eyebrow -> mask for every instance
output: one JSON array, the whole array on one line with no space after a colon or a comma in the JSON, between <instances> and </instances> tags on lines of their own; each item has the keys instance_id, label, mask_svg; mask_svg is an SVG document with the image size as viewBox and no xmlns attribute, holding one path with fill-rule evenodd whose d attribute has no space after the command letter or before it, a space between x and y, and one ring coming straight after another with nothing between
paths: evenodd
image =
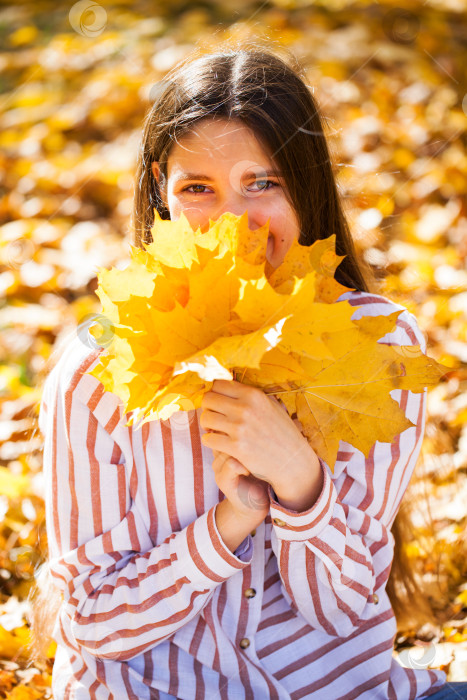
<instances>
[{"instance_id":1,"label":"eyebrow","mask_svg":"<svg viewBox=\"0 0 467 700\"><path fill-rule=\"evenodd\" d=\"M208 175L200 173L184 172L180 172L175 176L174 180L177 182L183 180L204 180L210 182L215 181ZM260 177L283 176L281 171L267 170L257 174L253 172L248 172L247 175L249 177Z\"/></svg>"}]
</instances>

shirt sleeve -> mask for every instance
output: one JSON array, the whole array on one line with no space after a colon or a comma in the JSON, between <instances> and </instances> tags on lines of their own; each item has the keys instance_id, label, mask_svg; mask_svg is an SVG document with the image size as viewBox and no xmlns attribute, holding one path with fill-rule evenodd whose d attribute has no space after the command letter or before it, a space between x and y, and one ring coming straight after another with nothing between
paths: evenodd
<instances>
[{"instance_id":1,"label":"shirt sleeve","mask_svg":"<svg viewBox=\"0 0 467 700\"><path fill-rule=\"evenodd\" d=\"M80 372L76 371L66 383L54 372L54 381L47 379L42 398L39 423L44 439L44 465L47 531L49 548L49 568L55 584L64 593L60 615L74 648L83 647L91 654L108 659L128 660L153 647L169 637L198 614L208 602L215 588L249 564L251 553L243 560L233 554L223 542L215 522L216 504L180 531L172 533L155 546L149 534L146 521L129 495L134 465L125 463L121 446L113 438L110 430L113 419L106 423L96 417L96 397L101 396L103 402L115 396L98 385L86 399L77 390Z\"/></svg>"},{"instance_id":2,"label":"shirt sleeve","mask_svg":"<svg viewBox=\"0 0 467 700\"><path fill-rule=\"evenodd\" d=\"M293 609L301 614L311 626L337 637L346 637L356 630L363 620L371 616L368 606L374 607L382 596L389 576L393 555L394 539L390 529L416 464L424 434L427 389L419 394L407 390L392 390L391 394L414 425L402 432L390 443L375 442L368 457L348 443L341 442L333 475L328 465L319 457L324 479L321 492L315 503L306 511L298 512L283 507L278 501L272 487L268 486L272 524L271 545L277 558L283 594ZM426 342L413 315L406 310L398 316L396 331L399 345L419 345L425 354Z\"/></svg>"}]
</instances>

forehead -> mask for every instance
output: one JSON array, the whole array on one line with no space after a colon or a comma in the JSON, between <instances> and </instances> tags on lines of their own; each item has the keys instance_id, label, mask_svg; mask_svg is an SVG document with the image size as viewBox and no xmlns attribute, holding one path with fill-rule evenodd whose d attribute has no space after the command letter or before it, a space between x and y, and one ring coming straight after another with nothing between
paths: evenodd
<instances>
[{"instance_id":1,"label":"forehead","mask_svg":"<svg viewBox=\"0 0 467 700\"><path fill-rule=\"evenodd\" d=\"M262 166L272 166L272 161L267 148L259 141L254 132L239 120L219 119L204 119L193 125L190 131L178 137L171 149L168 158L168 170L176 169L189 163L210 163L220 168L223 164L235 162L246 157Z\"/></svg>"}]
</instances>

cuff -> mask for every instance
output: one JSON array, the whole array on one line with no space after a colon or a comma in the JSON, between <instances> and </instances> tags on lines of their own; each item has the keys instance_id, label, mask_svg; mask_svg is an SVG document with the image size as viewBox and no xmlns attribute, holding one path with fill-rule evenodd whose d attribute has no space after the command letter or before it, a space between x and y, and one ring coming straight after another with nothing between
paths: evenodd
<instances>
[{"instance_id":1,"label":"cuff","mask_svg":"<svg viewBox=\"0 0 467 700\"><path fill-rule=\"evenodd\" d=\"M248 566L249 561L243 561L233 554L222 539L215 522L215 512L216 504L190 524L181 532L174 535L173 543L174 565L178 570L177 578L187 578L196 590L211 590L237 572Z\"/></svg>"},{"instance_id":2,"label":"cuff","mask_svg":"<svg viewBox=\"0 0 467 700\"><path fill-rule=\"evenodd\" d=\"M319 535L328 524L332 516L337 497L337 493L329 472L329 468L323 460L318 457L324 476L323 487L317 500L308 510L300 512L288 509L279 503L271 485L267 486L270 500L270 511L275 533L278 539L290 541L303 541Z\"/></svg>"}]
</instances>

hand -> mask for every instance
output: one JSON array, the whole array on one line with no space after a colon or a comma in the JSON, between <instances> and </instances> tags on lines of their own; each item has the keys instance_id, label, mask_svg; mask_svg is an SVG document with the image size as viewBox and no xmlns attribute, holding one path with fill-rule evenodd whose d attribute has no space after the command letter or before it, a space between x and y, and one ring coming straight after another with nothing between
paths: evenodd
<instances>
[{"instance_id":1,"label":"hand","mask_svg":"<svg viewBox=\"0 0 467 700\"><path fill-rule=\"evenodd\" d=\"M201 436L203 444L234 458L253 476L270 484L277 495L284 492L290 498L294 497L294 488L299 496L304 485L311 484L313 473L321 471L318 458L308 441L277 399L264 393L260 388L243 384L234 380L214 380L212 389L203 396L201 404L205 408L200 417L200 424L207 432Z\"/></svg>"},{"instance_id":2,"label":"hand","mask_svg":"<svg viewBox=\"0 0 467 700\"><path fill-rule=\"evenodd\" d=\"M236 459L217 450L213 450L214 458L212 465L215 476L216 483L229 501L236 515L253 519L252 528L261 523L269 512L269 500L267 483L251 476L247 469Z\"/></svg>"}]
</instances>

